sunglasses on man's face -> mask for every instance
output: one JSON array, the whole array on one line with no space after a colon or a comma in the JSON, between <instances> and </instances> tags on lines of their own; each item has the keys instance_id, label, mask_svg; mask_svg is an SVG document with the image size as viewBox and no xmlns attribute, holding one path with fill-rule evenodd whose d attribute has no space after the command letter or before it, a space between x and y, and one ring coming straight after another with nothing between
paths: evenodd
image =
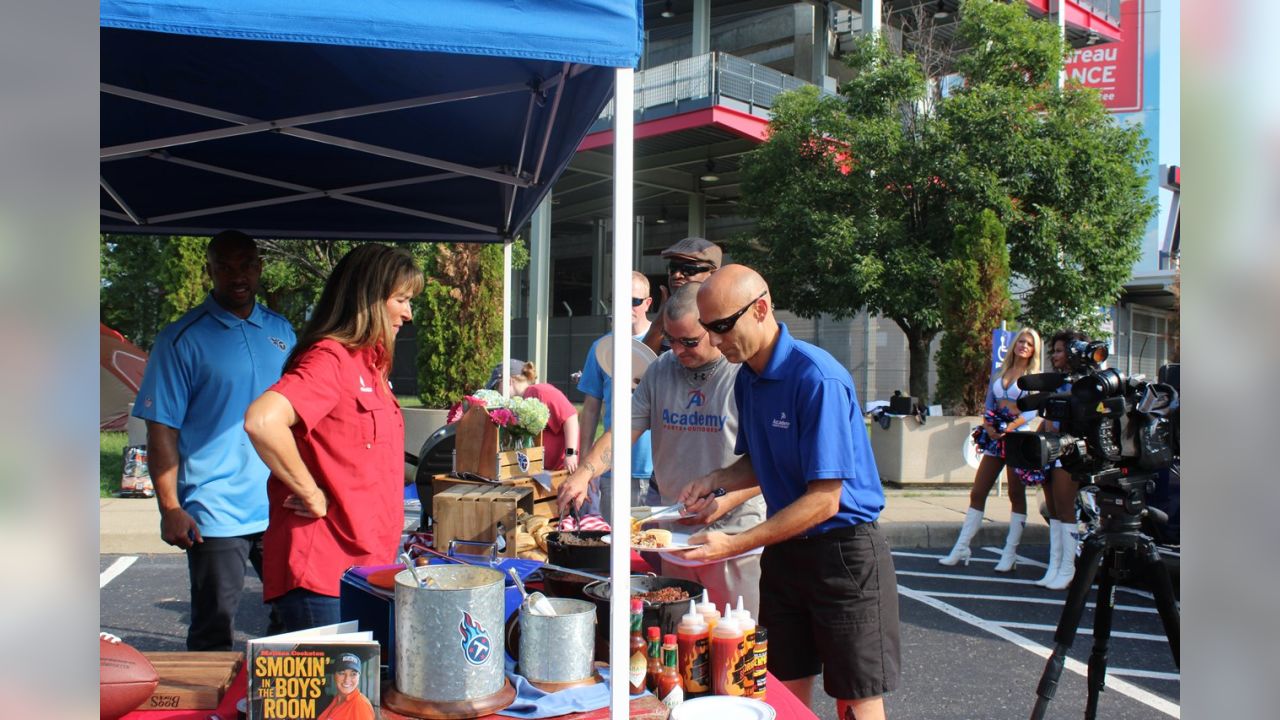
<instances>
[{"instance_id":1,"label":"sunglasses on man's face","mask_svg":"<svg viewBox=\"0 0 1280 720\"><path fill-rule=\"evenodd\" d=\"M752 308L757 301L765 296L769 291L766 289L749 303L733 314L724 318L708 322L703 322L699 320L700 325L710 332L719 335L723 335L728 333L732 330L739 318Z\"/></svg>"},{"instance_id":2,"label":"sunglasses on man's face","mask_svg":"<svg viewBox=\"0 0 1280 720\"><path fill-rule=\"evenodd\" d=\"M679 263L671 262L668 267L669 274L673 275L678 273L686 277L709 272L715 269L713 265L706 265L694 263Z\"/></svg>"},{"instance_id":3,"label":"sunglasses on man's face","mask_svg":"<svg viewBox=\"0 0 1280 720\"><path fill-rule=\"evenodd\" d=\"M686 348L692 349L698 346L705 334L695 338L685 337L674 337L664 332L663 335L672 345L678 343Z\"/></svg>"},{"instance_id":4,"label":"sunglasses on man's face","mask_svg":"<svg viewBox=\"0 0 1280 720\"><path fill-rule=\"evenodd\" d=\"M638 307L644 303L648 298L633 298L631 299L632 307Z\"/></svg>"}]
</instances>

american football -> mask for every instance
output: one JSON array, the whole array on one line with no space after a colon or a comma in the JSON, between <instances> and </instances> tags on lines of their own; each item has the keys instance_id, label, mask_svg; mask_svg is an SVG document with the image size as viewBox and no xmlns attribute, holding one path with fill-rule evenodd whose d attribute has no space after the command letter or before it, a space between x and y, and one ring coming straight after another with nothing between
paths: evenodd
<instances>
[{"instance_id":1,"label":"american football","mask_svg":"<svg viewBox=\"0 0 1280 720\"><path fill-rule=\"evenodd\" d=\"M131 646L123 642L113 642L105 638L100 638L100 716L102 720L115 720L135 709L148 699L156 688L159 679L156 670L144 655Z\"/></svg>"}]
</instances>

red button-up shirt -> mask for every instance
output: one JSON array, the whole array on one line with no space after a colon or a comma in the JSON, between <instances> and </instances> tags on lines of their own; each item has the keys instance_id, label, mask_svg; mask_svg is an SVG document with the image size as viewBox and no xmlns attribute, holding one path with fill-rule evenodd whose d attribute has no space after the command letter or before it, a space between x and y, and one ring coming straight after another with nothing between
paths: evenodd
<instances>
[{"instance_id":1,"label":"red button-up shirt","mask_svg":"<svg viewBox=\"0 0 1280 720\"><path fill-rule=\"evenodd\" d=\"M335 341L325 339L305 351L295 366L270 388L288 399L300 421L291 429L305 464L329 500L326 517L310 520L282 506L291 491L274 475L268 480L269 524L264 536L263 567L264 600L269 601L299 587L329 596L338 597L341 574L351 565L389 564L396 557L404 522L403 499L404 428L401 410L388 384L376 368L381 349L349 350Z\"/></svg>"}]
</instances>

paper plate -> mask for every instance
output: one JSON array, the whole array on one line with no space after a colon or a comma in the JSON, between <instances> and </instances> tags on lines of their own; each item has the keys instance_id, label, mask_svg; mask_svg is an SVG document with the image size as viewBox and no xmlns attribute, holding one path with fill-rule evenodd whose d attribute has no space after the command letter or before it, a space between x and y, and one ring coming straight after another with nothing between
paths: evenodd
<instances>
[{"instance_id":1,"label":"paper plate","mask_svg":"<svg viewBox=\"0 0 1280 720\"><path fill-rule=\"evenodd\" d=\"M642 552L667 553L676 553L692 549L697 547L701 547L701 544L688 544L691 534L687 532L672 531L672 540L671 544L660 548L632 546L632 549ZM607 534L601 537L602 542L611 543L611 534Z\"/></svg>"},{"instance_id":2,"label":"paper plate","mask_svg":"<svg viewBox=\"0 0 1280 720\"><path fill-rule=\"evenodd\" d=\"M772 720L777 717L774 708L762 701L754 699L730 696L706 696L684 701L675 707L670 716L671 720Z\"/></svg>"},{"instance_id":3,"label":"paper plate","mask_svg":"<svg viewBox=\"0 0 1280 720\"><path fill-rule=\"evenodd\" d=\"M647 368L658 357L650 348L640 341L632 338L632 366L633 388L637 384ZM596 343L595 350L595 357L605 375L611 378L613 369L613 344L611 336Z\"/></svg>"}]
</instances>

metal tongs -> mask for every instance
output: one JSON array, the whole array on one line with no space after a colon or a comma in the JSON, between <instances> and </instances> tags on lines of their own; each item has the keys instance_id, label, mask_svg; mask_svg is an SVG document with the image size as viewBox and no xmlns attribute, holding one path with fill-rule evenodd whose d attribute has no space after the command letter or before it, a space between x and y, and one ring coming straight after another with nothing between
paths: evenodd
<instances>
[{"instance_id":1,"label":"metal tongs","mask_svg":"<svg viewBox=\"0 0 1280 720\"><path fill-rule=\"evenodd\" d=\"M654 517L668 513L673 510L677 511L682 517L685 513L685 507L684 503L675 503L675 504L663 507L644 516L632 521L636 523L641 523ZM707 499L713 497L722 497L727 493L723 487L719 487L698 499Z\"/></svg>"}]
</instances>

